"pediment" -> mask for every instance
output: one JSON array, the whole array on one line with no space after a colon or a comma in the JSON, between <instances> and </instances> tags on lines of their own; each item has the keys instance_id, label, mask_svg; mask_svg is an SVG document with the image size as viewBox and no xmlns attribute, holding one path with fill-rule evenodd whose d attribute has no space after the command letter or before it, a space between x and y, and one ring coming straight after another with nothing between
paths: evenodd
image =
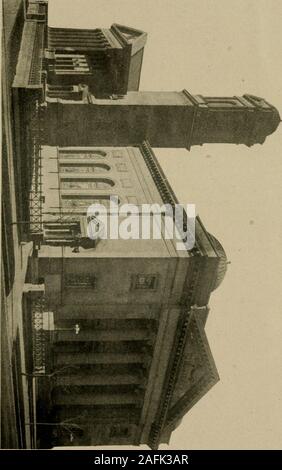
<instances>
[{"instance_id":1,"label":"pediment","mask_svg":"<svg viewBox=\"0 0 282 470\"><path fill-rule=\"evenodd\" d=\"M140 49L144 48L147 39L147 35L148 34L143 31L139 30L126 26L118 24L113 24L112 27L122 40L127 44L131 44L132 46L132 55L136 54Z\"/></svg>"},{"instance_id":2,"label":"pediment","mask_svg":"<svg viewBox=\"0 0 282 470\"><path fill-rule=\"evenodd\" d=\"M196 312L191 315L181 364L168 411L164 428L162 434L164 435L173 430L179 423L181 419L209 390L220 379L211 352L204 329L204 324L202 320Z\"/></svg>"}]
</instances>

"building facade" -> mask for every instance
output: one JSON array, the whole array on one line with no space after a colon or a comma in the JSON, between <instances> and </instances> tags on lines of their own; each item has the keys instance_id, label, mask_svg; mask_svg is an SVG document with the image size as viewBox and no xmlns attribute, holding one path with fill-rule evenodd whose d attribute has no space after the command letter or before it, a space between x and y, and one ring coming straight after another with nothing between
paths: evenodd
<instances>
[{"instance_id":1,"label":"building facade","mask_svg":"<svg viewBox=\"0 0 282 470\"><path fill-rule=\"evenodd\" d=\"M111 196L115 196L118 205L170 204L172 225L178 230L189 228L187 216L180 223L176 210L177 200L154 154L152 147L190 148L205 143L230 143L251 145L263 142L276 128L280 120L278 111L264 99L249 95L229 97L205 97L187 92L143 92L138 89L147 34L142 31L115 24L109 29L78 30L48 27L48 8L47 1L28 1L16 72L12 89L15 117L16 153L23 176L22 185L29 227L28 235L34 242L34 253L30 260L29 280L32 286L30 290L32 342L33 348L31 369L36 381L36 404L33 418L38 446L77 445L146 444L154 449L166 442L185 414L219 379L205 334L210 294L223 280L227 267L227 259L222 246L205 228L198 216L195 221L195 243L189 249L177 250L177 236L167 239L162 213L158 220L159 237L154 240L150 231L147 237L122 239L118 237L91 239L88 232L87 208L93 203L102 203L106 209L106 222L112 214ZM117 214L118 222L122 223L125 215Z\"/></svg>"},{"instance_id":2,"label":"building facade","mask_svg":"<svg viewBox=\"0 0 282 470\"><path fill-rule=\"evenodd\" d=\"M211 292L219 285L226 271L226 255L217 240L206 231L200 219L196 218L196 243L192 250L177 250L177 238L167 239L162 215L158 220L160 232L159 238L135 239L108 238L99 240L97 244L84 244L83 233L88 205L101 202L110 211L109 197L115 195L120 204L169 204L174 208L177 200L165 177L149 144L145 142L137 147L68 148L42 147L42 221L43 233L33 271L44 286L41 302L36 296L33 315L37 318L48 317L51 327L43 346L44 362L38 363L38 370L52 377L41 381L42 397L39 392L38 421L58 423L46 433L44 425L37 428L43 442L52 445L146 444L156 449L160 443L169 441L170 435L188 409L219 379L203 328L209 311L208 303ZM74 244L74 230L80 234L80 243ZM120 225L124 219L124 214L118 214ZM136 214L139 224L142 215Z\"/></svg>"}]
</instances>

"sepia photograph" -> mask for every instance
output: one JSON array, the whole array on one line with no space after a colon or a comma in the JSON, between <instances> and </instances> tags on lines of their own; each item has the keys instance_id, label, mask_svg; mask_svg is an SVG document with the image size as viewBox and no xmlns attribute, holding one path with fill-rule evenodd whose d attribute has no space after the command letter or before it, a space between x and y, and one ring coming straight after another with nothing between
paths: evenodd
<instances>
[{"instance_id":1,"label":"sepia photograph","mask_svg":"<svg viewBox=\"0 0 282 470\"><path fill-rule=\"evenodd\" d=\"M2 43L1 262L1 450L91 450L93 464L129 466L128 457L110 457L111 452L139 451L139 464L189 464L189 451L282 450L282 319L281 312L282 290L282 78L282 2L271 0L2 0Z\"/></svg>"}]
</instances>

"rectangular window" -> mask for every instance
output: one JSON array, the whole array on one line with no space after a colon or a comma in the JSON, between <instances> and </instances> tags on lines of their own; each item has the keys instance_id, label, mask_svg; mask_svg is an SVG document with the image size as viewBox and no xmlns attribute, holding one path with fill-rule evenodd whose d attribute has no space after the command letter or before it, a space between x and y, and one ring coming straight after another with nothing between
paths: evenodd
<instances>
[{"instance_id":1,"label":"rectangular window","mask_svg":"<svg viewBox=\"0 0 282 470\"><path fill-rule=\"evenodd\" d=\"M123 178L123 179L120 180L121 182L122 187L125 188L131 188L132 186L132 182L128 179Z\"/></svg>"},{"instance_id":2,"label":"rectangular window","mask_svg":"<svg viewBox=\"0 0 282 470\"><path fill-rule=\"evenodd\" d=\"M90 71L86 56L77 54L55 54L55 69L57 74L90 74Z\"/></svg>"},{"instance_id":3,"label":"rectangular window","mask_svg":"<svg viewBox=\"0 0 282 470\"><path fill-rule=\"evenodd\" d=\"M125 163L117 163L116 166L117 171L123 172L127 172L128 171L127 167Z\"/></svg>"},{"instance_id":4,"label":"rectangular window","mask_svg":"<svg viewBox=\"0 0 282 470\"><path fill-rule=\"evenodd\" d=\"M122 151L117 150L119 151L114 150L113 152L112 150L112 156L115 158L123 158L123 156Z\"/></svg>"},{"instance_id":5,"label":"rectangular window","mask_svg":"<svg viewBox=\"0 0 282 470\"><path fill-rule=\"evenodd\" d=\"M157 285L157 276L155 275L141 274L137 274L139 275L133 276L132 283L134 289L143 289L152 290L156 289Z\"/></svg>"},{"instance_id":6,"label":"rectangular window","mask_svg":"<svg viewBox=\"0 0 282 470\"><path fill-rule=\"evenodd\" d=\"M111 207L110 206L110 195L100 196L97 195L96 197L92 195L86 196L79 196L81 195L75 196L68 196L64 195L61 199L61 204L63 208L67 208L75 210L80 208L84 208L86 209L92 204L100 204L107 208Z\"/></svg>"},{"instance_id":7,"label":"rectangular window","mask_svg":"<svg viewBox=\"0 0 282 470\"><path fill-rule=\"evenodd\" d=\"M91 275L79 274L67 274L65 277L65 287L70 288L90 288L92 289L96 287L96 280L95 276Z\"/></svg>"}]
</instances>

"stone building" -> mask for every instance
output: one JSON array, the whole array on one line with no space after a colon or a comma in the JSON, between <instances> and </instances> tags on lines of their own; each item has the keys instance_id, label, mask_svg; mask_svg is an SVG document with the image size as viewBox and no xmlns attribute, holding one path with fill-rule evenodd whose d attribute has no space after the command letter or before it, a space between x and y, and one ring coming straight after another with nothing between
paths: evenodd
<instances>
[{"instance_id":1,"label":"stone building","mask_svg":"<svg viewBox=\"0 0 282 470\"><path fill-rule=\"evenodd\" d=\"M170 435L186 413L219 379L204 331L211 292L221 283L227 268L226 256L221 245L205 228L198 216L195 223L196 231L194 247L178 251L176 238L166 239L162 215L159 224L159 239L89 239L87 229L87 207L96 202L102 202L110 215L109 198L114 195L120 204L171 204L173 225L180 227L175 207L178 202L157 160L151 147L182 147L217 142L251 145L264 142L265 138L276 129L280 120L277 110L263 99L250 95L227 97L206 97L186 92L141 92L139 86L146 32L115 24L109 29L80 30L47 27L48 5L44 0L28 2L13 90L15 117L17 158L21 165L26 196L24 210L29 219L29 235L35 242L34 256L30 260L30 282L45 287L31 296L33 353L32 367L37 378L35 419L39 446L70 445L148 444L152 448L169 441Z\"/></svg>"},{"instance_id":2,"label":"stone building","mask_svg":"<svg viewBox=\"0 0 282 470\"><path fill-rule=\"evenodd\" d=\"M177 200L165 177L149 144L145 142L135 147L42 147L42 240L37 256L33 261L33 271L37 279L43 279L45 286L44 298L35 300L33 314L53 326L45 338L42 355L36 356L38 370L45 374L54 374L51 379L41 379L40 386L44 388L45 403L38 410L39 421L59 423L49 438L53 445L147 444L154 448L161 442L168 442L172 431L189 408L219 379L206 338L204 328L209 309L208 304L210 294L221 282L226 270L226 256L219 242L206 231L200 219L196 219L196 243L192 250L178 251L176 238L166 239L162 216L160 220L160 237L156 239L101 239L94 245L88 238L88 244L84 245L86 214L88 205L100 201L109 209L109 197L114 194L121 204L170 204L174 207ZM78 250L74 244L74 232L80 236ZM47 440L46 430L38 427ZM123 214L118 214L119 222L123 220Z\"/></svg>"}]
</instances>

